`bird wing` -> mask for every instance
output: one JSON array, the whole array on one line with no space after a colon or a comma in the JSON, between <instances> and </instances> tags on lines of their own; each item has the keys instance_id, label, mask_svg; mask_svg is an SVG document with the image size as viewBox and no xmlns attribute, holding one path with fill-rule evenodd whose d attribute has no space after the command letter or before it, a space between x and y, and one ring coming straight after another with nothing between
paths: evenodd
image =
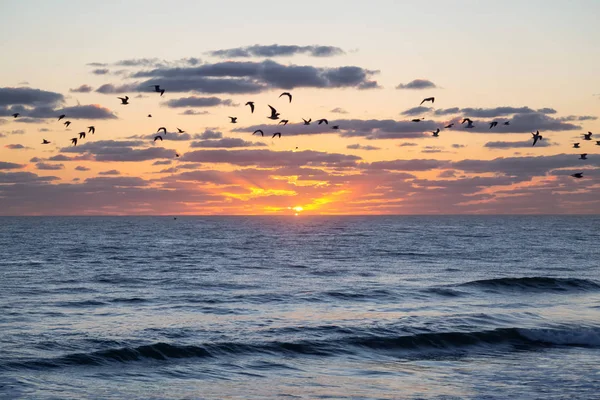
<instances>
[{"instance_id":1,"label":"bird wing","mask_svg":"<svg viewBox=\"0 0 600 400\"><path fill-rule=\"evenodd\" d=\"M273 116L277 114L277 110L271 106L269 105L268 105L271 110L271 115Z\"/></svg>"}]
</instances>

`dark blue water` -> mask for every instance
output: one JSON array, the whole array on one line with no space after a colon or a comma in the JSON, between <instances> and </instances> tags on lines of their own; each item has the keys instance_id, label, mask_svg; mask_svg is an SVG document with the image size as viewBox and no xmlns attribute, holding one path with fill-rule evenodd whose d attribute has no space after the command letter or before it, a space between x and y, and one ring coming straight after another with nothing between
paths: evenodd
<instances>
[{"instance_id":1,"label":"dark blue water","mask_svg":"<svg viewBox=\"0 0 600 400\"><path fill-rule=\"evenodd\" d=\"M304 217L132 217L0 218L0 398L55 399L103 398L128 399L270 398L445 399L598 398L600 387L600 217Z\"/></svg>"}]
</instances>

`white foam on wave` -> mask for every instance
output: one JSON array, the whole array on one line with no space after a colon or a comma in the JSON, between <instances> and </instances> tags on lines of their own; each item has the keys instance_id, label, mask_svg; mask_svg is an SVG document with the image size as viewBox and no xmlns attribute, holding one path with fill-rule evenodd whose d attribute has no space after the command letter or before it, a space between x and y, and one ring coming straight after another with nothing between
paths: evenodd
<instances>
[{"instance_id":1,"label":"white foam on wave","mask_svg":"<svg viewBox=\"0 0 600 400\"><path fill-rule=\"evenodd\" d=\"M576 329L518 329L518 333L530 340L552 344L561 345L578 345L585 346L600 347L600 328L596 327L580 327Z\"/></svg>"}]
</instances>

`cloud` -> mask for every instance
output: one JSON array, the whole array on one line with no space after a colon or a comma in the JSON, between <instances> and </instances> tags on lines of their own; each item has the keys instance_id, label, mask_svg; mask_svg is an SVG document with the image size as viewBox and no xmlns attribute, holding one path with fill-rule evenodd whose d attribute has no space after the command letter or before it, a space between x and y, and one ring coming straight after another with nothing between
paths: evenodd
<instances>
[{"instance_id":1,"label":"cloud","mask_svg":"<svg viewBox=\"0 0 600 400\"><path fill-rule=\"evenodd\" d=\"M533 140L526 140L524 141L494 141L485 143L484 147L492 149L501 149L524 148L532 148ZM551 146L556 145L556 143L552 143L547 140L543 139L543 140L537 142L535 147L547 147Z\"/></svg>"},{"instance_id":2,"label":"cloud","mask_svg":"<svg viewBox=\"0 0 600 400\"><path fill-rule=\"evenodd\" d=\"M207 111L198 111L189 109L179 114L182 115L194 116L197 115L204 115L211 114Z\"/></svg>"},{"instance_id":3,"label":"cloud","mask_svg":"<svg viewBox=\"0 0 600 400\"><path fill-rule=\"evenodd\" d=\"M563 117L559 118L559 120L564 121L580 121L597 120L598 118L594 116L580 116L570 115L572 116Z\"/></svg>"},{"instance_id":4,"label":"cloud","mask_svg":"<svg viewBox=\"0 0 600 400\"><path fill-rule=\"evenodd\" d=\"M439 109L435 110L434 114L440 116L455 114L460 114L472 118L485 118L504 117L516 114L531 114L535 113L542 114L552 114L556 113L556 110L549 108L543 108L536 111L535 110L525 106L521 107L501 106L502 107L488 108L460 108L456 107L445 109Z\"/></svg>"},{"instance_id":5,"label":"cloud","mask_svg":"<svg viewBox=\"0 0 600 400\"><path fill-rule=\"evenodd\" d=\"M87 66L98 67L105 67L109 65L105 63L93 62L92 63L88 63L86 64Z\"/></svg>"},{"instance_id":6,"label":"cloud","mask_svg":"<svg viewBox=\"0 0 600 400\"><path fill-rule=\"evenodd\" d=\"M362 158L355 156L333 153L329 153L314 151L303 151L299 152L285 151L255 150L253 149L245 150L199 150L187 153L181 157L181 161L209 163L224 163L242 166L247 166L254 165L260 167L299 166L303 165L316 166L328 166L335 167L352 166Z\"/></svg>"},{"instance_id":7,"label":"cloud","mask_svg":"<svg viewBox=\"0 0 600 400\"><path fill-rule=\"evenodd\" d=\"M100 68L102 69L96 69L92 70L92 73L98 75L105 75L109 73L110 71L111 70L104 68Z\"/></svg>"},{"instance_id":8,"label":"cloud","mask_svg":"<svg viewBox=\"0 0 600 400\"><path fill-rule=\"evenodd\" d=\"M421 152L422 153L442 153L444 148L443 147L435 146L425 146Z\"/></svg>"},{"instance_id":9,"label":"cloud","mask_svg":"<svg viewBox=\"0 0 600 400\"><path fill-rule=\"evenodd\" d=\"M105 175L103 176L112 175L120 175L120 171L114 169L112 170L104 171L97 173L100 175Z\"/></svg>"},{"instance_id":10,"label":"cloud","mask_svg":"<svg viewBox=\"0 0 600 400\"><path fill-rule=\"evenodd\" d=\"M411 116L417 116L426 113L430 112L433 108L421 106L417 106L406 110L401 113L402 115Z\"/></svg>"},{"instance_id":11,"label":"cloud","mask_svg":"<svg viewBox=\"0 0 600 400\"><path fill-rule=\"evenodd\" d=\"M369 151L380 150L380 148L378 147L367 145L363 145L365 146L358 144L353 144L346 146L347 149L360 150L365 150Z\"/></svg>"},{"instance_id":12,"label":"cloud","mask_svg":"<svg viewBox=\"0 0 600 400\"><path fill-rule=\"evenodd\" d=\"M59 93L29 88L20 88L0 87L0 107L13 105L30 106L42 106L51 107L56 106L64 102L64 96Z\"/></svg>"},{"instance_id":13,"label":"cloud","mask_svg":"<svg viewBox=\"0 0 600 400\"><path fill-rule=\"evenodd\" d=\"M120 94L130 92L134 92L139 90L139 86L133 83L131 84L116 85L112 84L105 84L96 89L96 92L104 94Z\"/></svg>"},{"instance_id":14,"label":"cloud","mask_svg":"<svg viewBox=\"0 0 600 400\"><path fill-rule=\"evenodd\" d=\"M23 168L24 166L24 165L8 162L0 161L0 170L19 169Z\"/></svg>"},{"instance_id":15,"label":"cloud","mask_svg":"<svg viewBox=\"0 0 600 400\"><path fill-rule=\"evenodd\" d=\"M341 48L332 46L320 46L314 45L310 46L284 45L272 44L274 45L257 45L219 50L208 52L211 56L223 58L238 58L292 56L298 54L306 54L315 57L328 57L345 54Z\"/></svg>"},{"instance_id":16,"label":"cloud","mask_svg":"<svg viewBox=\"0 0 600 400\"><path fill-rule=\"evenodd\" d=\"M70 92L75 93L88 93L94 90L93 89L90 85L84 84L77 88L73 88L69 90Z\"/></svg>"},{"instance_id":17,"label":"cloud","mask_svg":"<svg viewBox=\"0 0 600 400\"><path fill-rule=\"evenodd\" d=\"M203 139L201 140L210 139L219 139L223 137L223 134L220 132L207 129L201 134L196 134L194 135L194 139Z\"/></svg>"},{"instance_id":18,"label":"cloud","mask_svg":"<svg viewBox=\"0 0 600 400\"><path fill-rule=\"evenodd\" d=\"M50 132L51 130L47 128L41 128L37 130L40 132Z\"/></svg>"},{"instance_id":19,"label":"cloud","mask_svg":"<svg viewBox=\"0 0 600 400\"><path fill-rule=\"evenodd\" d=\"M329 111L332 113L344 114L348 114L349 113L345 110L341 108L337 107L338 108L335 108Z\"/></svg>"},{"instance_id":20,"label":"cloud","mask_svg":"<svg viewBox=\"0 0 600 400\"><path fill-rule=\"evenodd\" d=\"M152 165L158 166L159 165L168 165L172 164L172 161L170 160L158 160L160 161L155 161Z\"/></svg>"},{"instance_id":21,"label":"cloud","mask_svg":"<svg viewBox=\"0 0 600 400\"><path fill-rule=\"evenodd\" d=\"M62 153L79 153L83 155L69 159L72 161L84 159L92 159L96 161L105 162L111 161L118 162L135 162L159 159L167 159L175 157L175 151L160 147L155 147L140 149L133 148L148 144L142 140L123 141L103 140L105 141L87 142L79 146L68 147L60 149Z\"/></svg>"},{"instance_id":22,"label":"cloud","mask_svg":"<svg viewBox=\"0 0 600 400\"><path fill-rule=\"evenodd\" d=\"M405 142L403 143L398 144L398 147L411 147L418 146L418 144L417 143Z\"/></svg>"},{"instance_id":23,"label":"cloud","mask_svg":"<svg viewBox=\"0 0 600 400\"><path fill-rule=\"evenodd\" d=\"M452 144L452 147L457 149L466 147L466 145L460 144Z\"/></svg>"},{"instance_id":24,"label":"cloud","mask_svg":"<svg viewBox=\"0 0 600 400\"><path fill-rule=\"evenodd\" d=\"M221 105L230 106L235 105L232 100L228 99L224 100L216 97L198 97L193 96L182 98L169 100L163 104L171 108L200 107L212 107Z\"/></svg>"},{"instance_id":25,"label":"cloud","mask_svg":"<svg viewBox=\"0 0 600 400\"><path fill-rule=\"evenodd\" d=\"M17 130L5 131L2 133L13 135L21 135L25 134L25 130L19 129Z\"/></svg>"},{"instance_id":26,"label":"cloud","mask_svg":"<svg viewBox=\"0 0 600 400\"><path fill-rule=\"evenodd\" d=\"M6 147L6 148L14 150L25 149L30 149L30 147L27 147L21 144L9 144L4 146Z\"/></svg>"},{"instance_id":27,"label":"cloud","mask_svg":"<svg viewBox=\"0 0 600 400\"><path fill-rule=\"evenodd\" d=\"M190 147L195 148L228 148L251 147L259 147L266 146L266 143L257 142L253 142L247 141L237 138L223 138L216 140L205 140L193 142L191 143Z\"/></svg>"},{"instance_id":28,"label":"cloud","mask_svg":"<svg viewBox=\"0 0 600 400\"><path fill-rule=\"evenodd\" d=\"M399 160L385 161L378 161L361 165L361 167L370 170L408 171L425 171L447 167L448 161L435 160L433 159L415 159L407 160L397 159Z\"/></svg>"},{"instance_id":29,"label":"cloud","mask_svg":"<svg viewBox=\"0 0 600 400\"><path fill-rule=\"evenodd\" d=\"M52 156L49 158L48 157L48 161L72 161L72 159L62 154L59 154Z\"/></svg>"},{"instance_id":30,"label":"cloud","mask_svg":"<svg viewBox=\"0 0 600 400\"><path fill-rule=\"evenodd\" d=\"M162 135L164 140L175 141L187 141L192 140L192 136L187 133L180 134L180 133L169 132L168 134ZM142 139L145 141L149 141L154 143L154 138L158 135L162 133L162 130L161 133L153 133L146 135L135 135L127 137L127 139Z\"/></svg>"},{"instance_id":31,"label":"cloud","mask_svg":"<svg viewBox=\"0 0 600 400\"><path fill-rule=\"evenodd\" d=\"M36 168L39 170L59 170L64 169L64 165L62 164L49 164L41 162L40 162L36 164Z\"/></svg>"},{"instance_id":32,"label":"cloud","mask_svg":"<svg viewBox=\"0 0 600 400\"><path fill-rule=\"evenodd\" d=\"M15 184L36 183L47 182L60 179L58 177L48 176L39 176L33 173L29 172L7 172L9 173L0 172L0 184ZM0 166L2 164L0 161ZM0 191L2 188L0 186Z\"/></svg>"},{"instance_id":33,"label":"cloud","mask_svg":"<svg viewBox=\"0 0 600 400\"><path fill-rule=\"evenodd\" d=\"M433 88L437 88L437 86L431 81L424 79L416 79L406 84L402 84L402 83L397 86L396 89L413 89L417 90Z\"/></svg>"},{"instance_id":34,"label":"cloud","mask_svg":"<svg viewBox=\"0 0 600 400\"><path fill-rule=\"evenodd\" d=\"M90 171L90 168L88 168L84 166L79 166L75 167L75 170L78 171Z\"/></svg>"},{"instance_id":35,"label":"cloud","mask_svg":"<svg viewBox=\"0 0 600 400\"><path fill-rule=\"evenodd\" d=\"M139 71L133 75L137 78L153 78L140 84L139 88L145 87L157 79L172 92L182 92L195 91L207 93L255 93L273 88L292 89L301 87L324 88L371 88L378 87L377 82L369 79L378 72L368 70L354 66L348 66L332 68L322 68L310 66L283 65L271 60L266 60L261 62L242 62L230 61L187 68L161 68L145 71Z\"/></svg>"}]
</instances>

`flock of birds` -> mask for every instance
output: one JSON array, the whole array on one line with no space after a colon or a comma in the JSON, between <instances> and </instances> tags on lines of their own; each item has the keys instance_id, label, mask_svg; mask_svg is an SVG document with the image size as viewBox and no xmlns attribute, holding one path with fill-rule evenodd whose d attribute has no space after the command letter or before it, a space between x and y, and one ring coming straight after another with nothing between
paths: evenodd
<instances>
[{"instance_id":1,"label":"flock of birds","mask_svg":"<svg viewBox=\"0 0 600 400\"><path fill-rule=\"evenodd\" d=\"M287 125L290 121L286 119L280 119L280 114L273 106L269 105L271 113L267 118L271 120L279 120L278 125ZM75 147L79 140L86 139L86 131L78 132L79 137L71 138L71 142ZM543 137L538 130L534 134L532 131L532 146L535 146L538 141L543 140ZM469 129L476 127L470 118L463 118L461 125L467 124L464 128ZM157 85L151 85L155 92L163 96L166 90ZM249 106L251 114L255 112L255 103L252 101L247 101L244 106ZM427 97L422 100L420 104L421 105L427 102L435 103L435 97ZM130 97L116 97L121 100L121 105L128 105ZM290 104L292 101L292 94L288 92L282 92L279 97L287 96ZM583 135L583 141L592 141L592 132ZM328 125L329 121L323 118L316 121L318 125L324 124ZM95 134L95 126L87 126L87 133ZM264 130L258 129L253 132L252 135L259 134L264 138ZM583 171L570 175L575 178L583 178ZM239 117L229 116L230 123L236 124ZM495 128L500 123L497 121L491 121L489 129ZM440 127L431 133L433 137L439 137L440 131ZM158 134L162 131L165 136L167 135L167 129L161 126L157 131ZM310 125L312 121L311 117L307 120L303 118L303 125ZM154 142L158 140L163 141L163 135L155 135ZM587 153L581 153L579 159L583 160L587 160ZM272 138L278 137L281 138L281 132L276 132L272 134ZM418 123L426 118L415 118L410 121ZM58 122L67 117L66 114L58 115ZM451 123L443 127L450 130L456 123ZM339 125L332 125L332 130L340 130ZM46 145L52 143L44 138L42 144ZM580 143L574 143L573 148L580 149ZM15 118L20 117L20 113L15 113L11 115ZM72 121L65 121L64 124L68 128ZM183 129L177 128L178 133L186 133ZM510 125L510 121L504 121L503 125L507 126ZM600 140L596 140L596 145L600 146ZM181 157L177 152L174 156ZM152 118L151 113L147 117Z\"/></svg>"}]
</instances>

